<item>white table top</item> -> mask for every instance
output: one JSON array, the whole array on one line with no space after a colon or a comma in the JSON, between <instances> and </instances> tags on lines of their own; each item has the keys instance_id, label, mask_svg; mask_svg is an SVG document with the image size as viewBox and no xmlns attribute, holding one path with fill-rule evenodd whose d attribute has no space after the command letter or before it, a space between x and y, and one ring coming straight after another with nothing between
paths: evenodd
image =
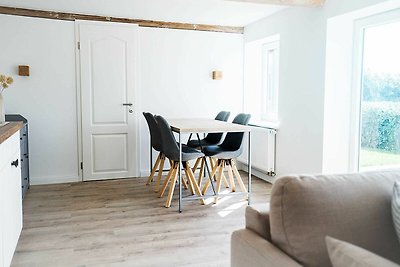
<instances>
[{"instance_id":1,"label":"white table top","mask_svg":"<svg viewBox=\"0 0 400 267\"><path fill-rule=\"evenodd\" d=\"M251 127L243 125L220 121L212 119L207 119L193 118L191 119L169 119L167 120L171 127L172 131L180 133L211 133L232 132L251 132Z\"/></svg>"}]
</instances>

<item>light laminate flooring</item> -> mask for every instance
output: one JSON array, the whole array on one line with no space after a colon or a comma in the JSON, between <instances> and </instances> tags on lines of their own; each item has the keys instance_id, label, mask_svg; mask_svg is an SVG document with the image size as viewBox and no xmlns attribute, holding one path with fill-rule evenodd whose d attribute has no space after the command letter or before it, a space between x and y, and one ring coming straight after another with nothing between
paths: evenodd
<instances>
[{"instance_id":1,"label":"light laminate flooring","mask_svg":"<svg viewBox=\"0 0 400 267\"><path fill-rule=\"evenodd\" d=\"M163 208L165 197L161 199L153 192L154 186L145 186L146 178L127 179L53 185L32 186L24 201L24 227L11 266L35 266L39 267L70 266L86 267L91 266L230 266L230 236L233 231L244 227L244 213L247 203L242 196L226 196L216 204L200 205L199 201L184 202L184 213L177 213L177 189L170 209ZM268 203L270 195L271 184L253 177L253 203Z\"/></svg>"}]
</instances>

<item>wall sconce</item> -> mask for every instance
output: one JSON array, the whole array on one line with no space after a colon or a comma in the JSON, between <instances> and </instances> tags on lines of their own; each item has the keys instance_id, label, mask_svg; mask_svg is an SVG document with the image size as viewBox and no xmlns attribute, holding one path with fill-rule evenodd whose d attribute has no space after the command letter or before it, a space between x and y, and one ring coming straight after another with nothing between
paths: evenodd
<instances>
[{"instance_id":1,"label":"wall sconce","mask_svg":"<svg viewBox=\"0 0 400 267\"><path fill-rule=\"evenodd\" d=\"M19 65L18 68L18 75L21 76L30 76L30 70L29 66L23 65Z\"/></svg>"},{"instance_id":2,"label":"wall sconce","mask_svg":"<svg viewBox=\"0 0 400 267\"><path fill-rule=\"evenodd\" d=\"M223 76L223 72L222 71L218 71L216 70L212 72L212 76L213 80L222 80Z\"/></svg>"}]
</instances>

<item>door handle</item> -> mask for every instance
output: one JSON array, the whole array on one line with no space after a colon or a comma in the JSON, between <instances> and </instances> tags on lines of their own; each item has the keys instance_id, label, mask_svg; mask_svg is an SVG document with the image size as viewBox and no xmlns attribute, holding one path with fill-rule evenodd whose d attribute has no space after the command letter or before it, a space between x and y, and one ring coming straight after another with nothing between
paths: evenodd
<instances>
[{"instance_id":1,"label":"door handle","mask_svg":"<svg viewBox=\"0 0 400 267\"><path fill-rule=\"evenodd\" d=\"M19 164L19 160L18 159L16 160L11 162L11 166L13 166L17 168Z\"/></svg>"},{"instance_id":2,"label":"door handle","mask_svg":"<svg viewBox=\"0 0 400 267\"><path fill-rule=\"evenodd\" d=\"M133 104L131 103L124 103L121 105L126 106L133 106Z\"/></svg>"}]
</instances>

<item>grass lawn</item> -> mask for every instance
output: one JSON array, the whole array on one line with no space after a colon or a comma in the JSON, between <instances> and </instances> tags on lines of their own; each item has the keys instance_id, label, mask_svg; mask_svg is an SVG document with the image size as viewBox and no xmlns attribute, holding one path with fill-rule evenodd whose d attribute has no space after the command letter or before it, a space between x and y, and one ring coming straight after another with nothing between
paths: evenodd
<instances>
[{"instance_id":1,"label":"grass lawn","mask_svg":"<svg viewBox=\"0 0 400 267\"><path fill-rule=\"evenodd\" d=\"M360 167L381 166L388 165L392 165L390 166L396 165L400 166L400 154L390 153L383 150L371 149L362 149L360 155Z\"/></svg>"}]
</instances>

